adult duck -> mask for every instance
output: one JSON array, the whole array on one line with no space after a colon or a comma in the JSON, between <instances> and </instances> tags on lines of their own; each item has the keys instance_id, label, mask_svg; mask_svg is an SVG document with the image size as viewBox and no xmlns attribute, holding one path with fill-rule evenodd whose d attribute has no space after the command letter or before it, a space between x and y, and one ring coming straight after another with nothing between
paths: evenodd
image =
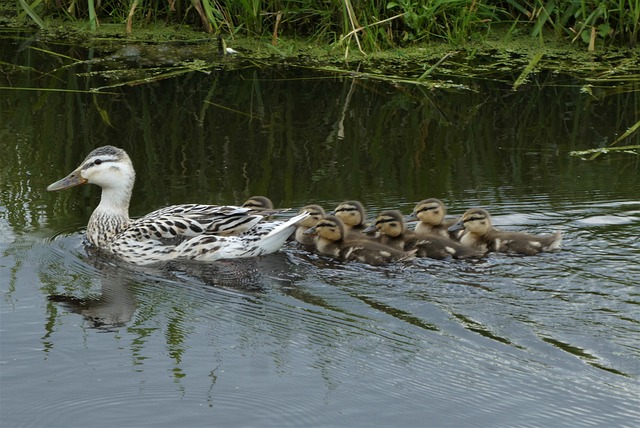
<instances>
[{"instance_id":1,"label":"adult duck","mask_svg":"<svg viewBox=\"0 0 640 428\"><path fill-rule=\"evenodd\" d=\"M193 204L173 205L154 211L139 219L130 219L128 213L130 200L135 179L135 172L129 156L124 150L111 146L103 146L92 151L76 169L64 178L48 186L47 191L57 191L88 183L98 185L102 190L100 203L90 217L86 231L86 240L89 245L112 254L128 262L139 265L179 259L206 261L259 256L277 251L294 231L297 222L307 217L308 213L303 213L284 221L265 221L265 216L272 214L241 207Z\"/></svg>"}]
</instances>

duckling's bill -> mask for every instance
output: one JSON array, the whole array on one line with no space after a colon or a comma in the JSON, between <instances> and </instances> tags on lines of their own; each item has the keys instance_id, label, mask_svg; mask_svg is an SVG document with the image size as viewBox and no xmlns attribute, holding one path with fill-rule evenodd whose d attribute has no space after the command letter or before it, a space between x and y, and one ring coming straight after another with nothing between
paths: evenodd
<instances>
[{"instance_id":1,"label":"duckling's bill","mask_svg":"<svg viewBox=\"0 0 640 428\"><path fill-rule=\"evenodd\" d=\"M448 232L454 232L462 230L465 228L463 220L459 220L459 221L455 223L448 228L447 229Z\"/></svg>"}]
</instances>

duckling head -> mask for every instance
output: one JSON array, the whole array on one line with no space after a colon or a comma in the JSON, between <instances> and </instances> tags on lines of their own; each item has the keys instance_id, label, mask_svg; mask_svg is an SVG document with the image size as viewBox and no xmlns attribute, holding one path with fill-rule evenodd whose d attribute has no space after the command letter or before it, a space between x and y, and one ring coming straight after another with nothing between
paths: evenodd
<instances>
[{"instance_id":1,"label":"duckling head","mask_svg":"<svg viewBox=\"0 0 640 428\"><path fill-rule=\"evenodd\" d=\"M444 219L446 212L445 206L443 202L434 198L430 198L421 201L417 203L412 213L407 218L413 220L418 220L424 223L434 226L440 225Z\"/></svg>"},{"instance_id":2,"label":"duckling head","mask_svg":"<svg viewBox=\"0 0 640 428\"><path fill-rule=\"evenodd\" d=\"M329 214L338 217L344 224L348 228L363 226L365 219L365 211L363 205L358 201L346 201L341 203Z\"/></svg>"},{"instance_id":3,"label":"duckling head","mask_svg":"<svg viewBox=\"0 0 640 428\"><path fill-rule=\"evenodd\" d=\"M406 230L406 228L403 216L399 210L388 210L380 213L377 217L373 225L364 230L365 234L375 230L379 231L380 233L394 238L402 235Z\"/></svg>"},{"instance_id":4,"label":"duckling head","mask_svg":"<svg viewBox=\"0 0 640 428\"><path fill-rule=\"evenodd\" d=\"M269 210L273 210L274 206L273 202L267 197L263 196L253 196L243 203L242 207L251 209L256 211Z\"/></svg>"},{"instance_id":5,"label":"duckling head","mask_svg":"<svg viewBox=\"0 0 640 428\"><path fill-rule=\"evenodd\" d=\"M88 183L94 184L100 186L103 190L128 191L132 189L135 179L135 172L131 161L128 155L124 150L111 146L103 146L92 151L76 169L64 178L53 183L47 187L47 191L57 191Z\"/></svg>"},{"instance_id":6,"label":"duckling head","mask_svg":"<svg viewBox=\"0 0 640 428\"><path fill-rule=\"evenodd\" d=\"M464 228L469 232L474 234L483 235L487 233L492 228L491 218L489 214L486 210L479 208L474 208L465 212L460 220L449 228L448 231L453 232Z\"/></svg>"},{"instance_id":7,"label":"duckling head","mask_svg":"<svg viewBox=\"0 0 640 428\"><path fill-rule=\"evenodd\" d=\"M329 215L320 220L316 225L305 232L308 234L316 234L320 238L335 242L338 241L342 241L346 233L344 223L336 216Z\"/></svg>"},{"instance_id":8,"label":"duckling head","mask_svg":"<svg viewBox=\"0 0 640 428\"><path fill-rule=\"evenodd\" d=\"M318 222L326 216L325 210L319 205L312 204L305 206L300 209L299 213L303 213L305 212L310 215L303 220L297 225L310 228L316 226Z\"/></svg>"}]
</instances>

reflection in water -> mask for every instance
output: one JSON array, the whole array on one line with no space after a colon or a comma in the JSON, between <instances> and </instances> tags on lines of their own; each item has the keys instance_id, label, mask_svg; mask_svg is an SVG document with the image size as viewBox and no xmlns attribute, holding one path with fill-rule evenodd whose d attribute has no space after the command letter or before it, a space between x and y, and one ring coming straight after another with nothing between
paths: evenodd
<instances>
[{"instance_id":1,"label":"reflection in water","mask_svg":"<svg viewBox=\"0 0 640 428\"><path fill-rule=\"evenodd\" d=\"M243 260L224 260L213 263L181 262L168 262L144 269L131 270L132 267L112 259L101 260L102 254L91 252L89 261L97 270L92 276L96 277L100 285L98 292L93 291L86 297L53 293L48 296L49 300L60 304L67 309L82 316L92 328L110 331L115 331L119 328L128 326L136 309L137 304L133 289L136 283L135 276L144 271L148 276L175 280L179 283L196 281L202 284L235 291L244 295L267 290L270 283L291 287L292 278L287 278L289 267L284 256L280 255Z\"/></svg>"},{"instance_id":2,"label":"reflection in water","mask_svg":"<svg viewBox=\"0 0 640 428\"><path fill-rule=\"evenodd\" d=\"M61 294L53 294L48 296L49 300L62 304L67 309L82 316L89 324L93 328L109 331L126 326L131 320L136 308L135 296L130 289L131 284L127 274L123 270L113 266L102 265L99 271L100 290L98 296L80 297Z\"/></svg>"},{"instance_id":3,"label":"reflection in water","mask_svg":"<svg viewBox=\"0 0 640 428\"><path fill-rule=\"evenodd\" d=\"M586 425L629 426L639 419L637 393L640 322L637 311L640 164L636 157L613 154L590 164L568 156L568 152L603 145L635 122L640 91L598 87L587 93L562 76L538 76L538 85L513 91L511 85L488 80L465 82L474 90L447 90L378 82L286 67L259 68L238 57L208 75L194 72L150 84L112 88L109 94L86 94L79 91L103 84L84 67L41 63L51 55L1 43L0 62L26 66L1 75L2 86L46 87L57 91L4 91L0 103L0 273L3 296L0 368L3 423L24 426L67 426L87 422L95 426L198 426L213 422L220 426L355 425L423 426L427 416L434 426L574 426L578 417ZM161 206L192 201L215 204L240 203L253 194L269 195L277 206L297 208L315 201L328 209L345 199L361 199L372 216L384 209L400 209L407 215L418 201L432 196L444 199L453 217L476 205L490 209L501 229L542 233L557 229L566 233L562 252L531 257L491 256L479 262L417 260L412 265L375 267L337 263L290 246L269 257L211 265L185 264L131 271L84 254L80 234L100 194L92 188L56 195L45 194L46 185L77 165L91 149L104 144L120 144L140 167L131 213L134 217ZM89 54L70 47L51 47L77 59Z\"/></svg>"}]
</instances>

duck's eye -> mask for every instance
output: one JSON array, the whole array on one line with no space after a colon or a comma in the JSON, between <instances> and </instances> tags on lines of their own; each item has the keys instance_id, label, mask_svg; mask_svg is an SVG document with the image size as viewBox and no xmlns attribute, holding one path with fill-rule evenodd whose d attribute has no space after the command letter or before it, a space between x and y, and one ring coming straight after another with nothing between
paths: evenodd
<instances>
[{"instance_id":1,"label":"duck's eye","mask_svg":"<svg viewBox=\"0 0 640 428\"><path fill-rule=\"evenodd\" d=\"M96 159L94 162L95 165L100 165L102 162L102 160L100 159Z\"/></svg>"}]
</instances>

